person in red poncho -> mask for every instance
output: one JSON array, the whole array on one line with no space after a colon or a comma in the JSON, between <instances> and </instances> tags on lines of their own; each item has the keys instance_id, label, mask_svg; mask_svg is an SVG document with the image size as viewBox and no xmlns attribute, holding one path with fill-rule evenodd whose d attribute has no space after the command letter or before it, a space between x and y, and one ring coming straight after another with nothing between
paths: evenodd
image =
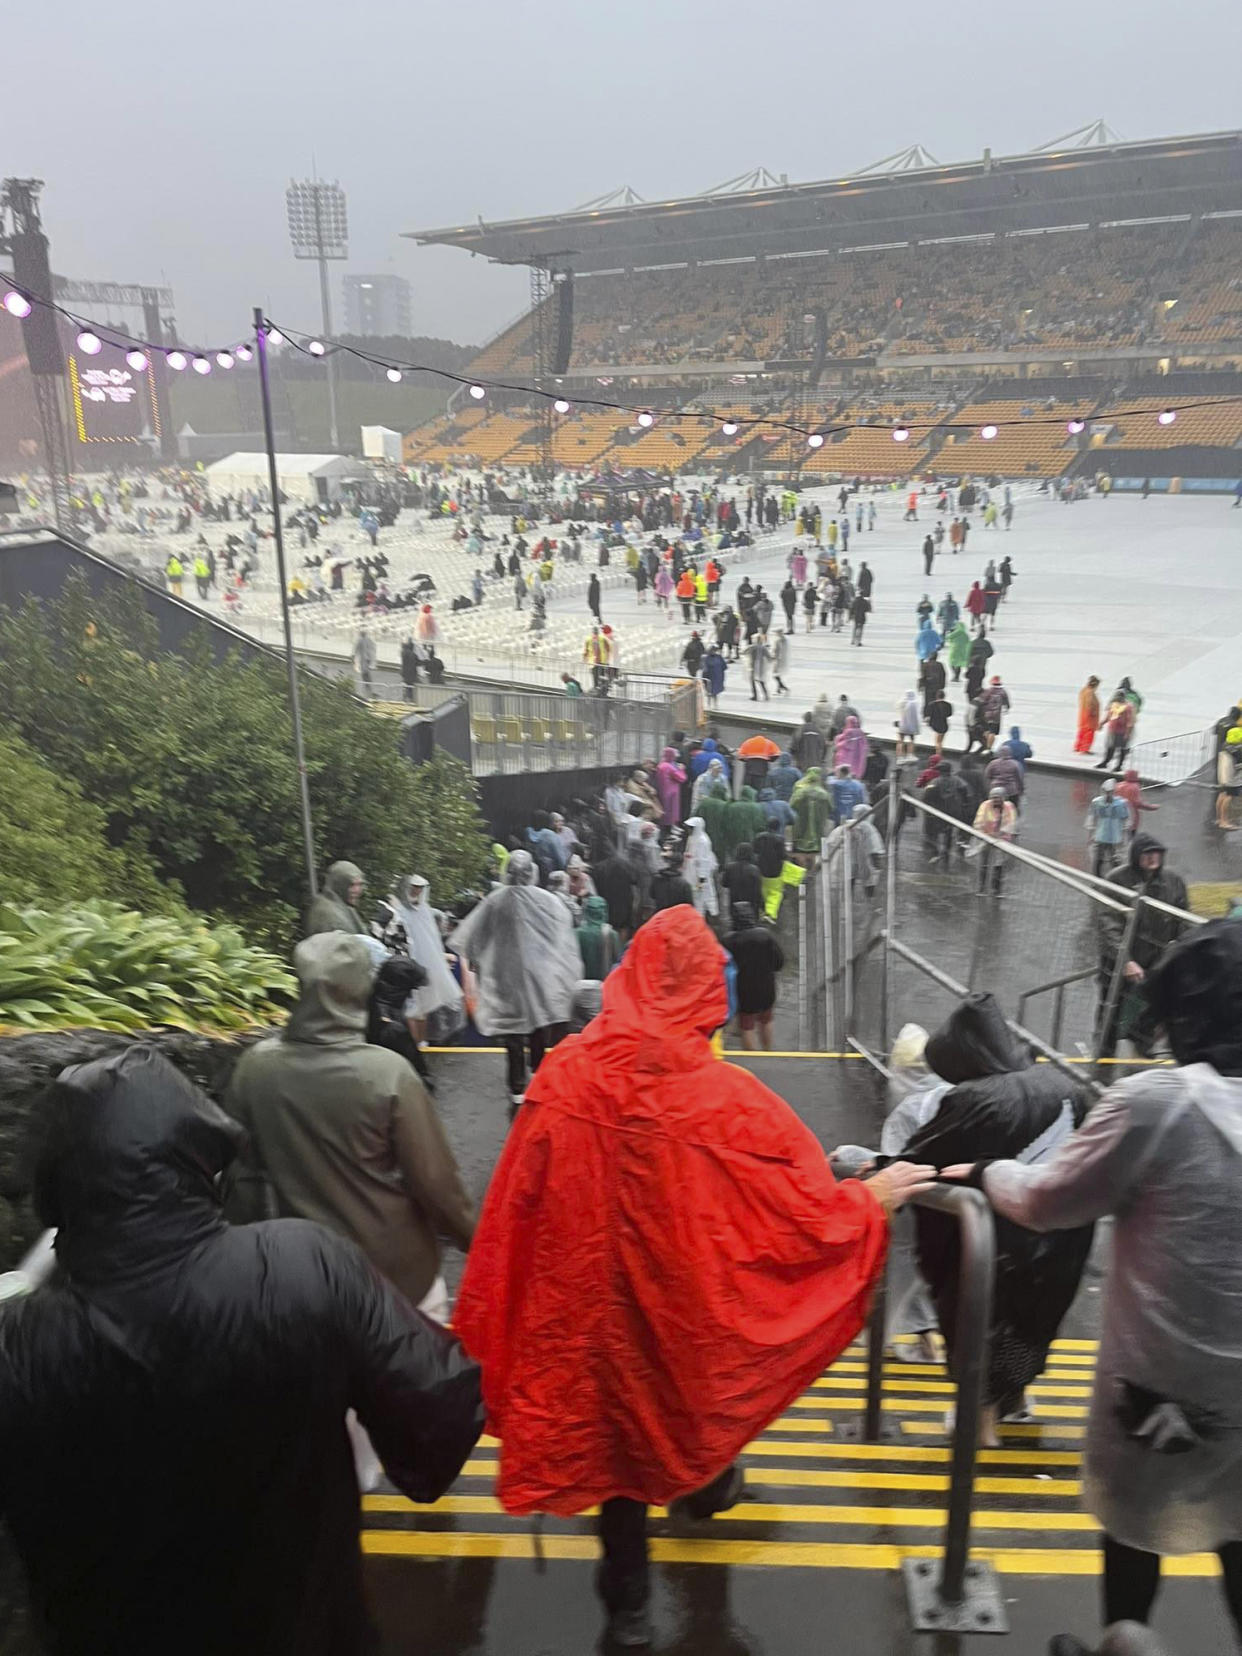
<instances>
[{"instance_id":1,"label":"person in red poncho","mask_svg":"<svg viewBox=\"0 0 1242 1656\"><path fill-rule=\"evenodd\" d=\"M850 1343L862 1325L887 1246L888 1213L934 1174L899 1163L869 1181L836 1183L818 1142L785 1102L749 1073L714 1058L709 1038L728 1018L725 951L693 908L679 906L659 913L643 927L604 986L602 1014L548 1054L531 1084L491 1183L467 1261L454 1329L482 1367L489 1420L501 1444L498 1495L507 1511L572 1515L599 1502L603 1559L598 1582L615 1644L649 1643L646 1506L682 1502L676 1513L702 1518L733 1503L742 1485L734 1459Z\"/></svg>"}]
</instances>

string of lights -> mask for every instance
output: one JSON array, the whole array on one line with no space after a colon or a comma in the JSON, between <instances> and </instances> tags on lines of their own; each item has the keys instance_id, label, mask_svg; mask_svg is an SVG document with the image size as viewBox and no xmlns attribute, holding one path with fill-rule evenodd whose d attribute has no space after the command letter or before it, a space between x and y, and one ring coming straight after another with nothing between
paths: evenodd
<instances>
[{"instance_id":1,"label":"string of lights","mask_svg":"<svg viewBox=\"0 0 1242 1656\"><path fill-rule=\"evenodd\" d=\"M703 406L698 398L691 407L667 408L635 405L592 395L565 396L563 391L519 381L466 376L444 368L377 354L355 344L278 326L265 316L264 325L268 345L286 345L318 362L335 355L347 355L382 372L390 383L399 384L407 373L429 375L466 389L473 400L481 403L492 393L513 394L550 403L559 417L595 409L625 415L634 427L648 430L661 421L712 421L726 438L759 429L802 439L812 451L821 448L828 439L851 431L888 432L894 442L907 443L918 433L928 433L953 420L899 421L887 427L863 420L808 424L784 419L773 413L755 415ZM136 372L144 372L155 355L161 354L169 370L210 374L214 367L227 371L253 361L254 347L247 336L220 347L200 348L145 340L108 323L102 324L81 316L52 301L9 284L0 300L0 307L16 320L24 321L38 304L59 314L75 328L77 348L86 356L97 356L107 345L124 350L127 363ZM1200 409L1232 406L1242 401L1242 394L1180 400L1155 410L1149 407L1109 409L1102 419L1152 419L1163 428L1173 424L1179 415ZM992 419L977 429L981 440L995 440L1003 430L1062 425L1070 436L1080 436L1098 416L1061 414Z\"/></svg>"}]
</instances>

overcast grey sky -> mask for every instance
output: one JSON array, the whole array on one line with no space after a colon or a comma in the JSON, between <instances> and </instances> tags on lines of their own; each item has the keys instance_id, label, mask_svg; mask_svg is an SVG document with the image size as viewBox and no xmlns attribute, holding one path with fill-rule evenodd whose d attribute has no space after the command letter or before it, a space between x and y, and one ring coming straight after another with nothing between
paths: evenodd
<instances>
[{"instance_id":1,"label":"overcast grey sky","mask_svg":"<svg viewBox=\"0 0 1242 1656\"><path fill-rule=\"evenodd\" d=\"M350 196L351 260L339 270L397 270L413 282L415 331L477 342L522 308L528 277L451 251L417 249L400 231L570 208L625 183L649 199L698 191L760 164L800 182L852 170L918 140L943 161L1020 151L1102 116L1126 139L1213 130L1240 124L1237 67L1242 50L1240 0L1052 0L1020 9L1001 0L895 0L827 6L802 0L771 9L740 0L578 0L369 0L349 7L338 0L54 1L13 11L0 146L2 173L42 177L55 269L77 278L170 282L184 338L207 346L243 332L254 303L293 325L318 326L316 269L294 262L287 242L283 191L290 176L308 176L313 153L321 177L339 178Z\"/></svg>"}]
</instances>

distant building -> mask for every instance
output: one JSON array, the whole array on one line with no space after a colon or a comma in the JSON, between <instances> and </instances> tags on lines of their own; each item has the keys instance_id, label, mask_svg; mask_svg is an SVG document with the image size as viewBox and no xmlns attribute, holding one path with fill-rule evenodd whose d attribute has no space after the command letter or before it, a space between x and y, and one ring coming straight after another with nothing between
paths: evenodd
<instances>
[{"instance_id":1,"label":"distant building","mask_svg":"<svg viewBox=\"0 0 1242 1656\"><path fill-rule=\"evenodd\" d=\"M409 336L412 331L411 288L406 278L393 274L348 274L343 277L345 330L347 334L366 337Z\"/></svg>"}]
</instances>

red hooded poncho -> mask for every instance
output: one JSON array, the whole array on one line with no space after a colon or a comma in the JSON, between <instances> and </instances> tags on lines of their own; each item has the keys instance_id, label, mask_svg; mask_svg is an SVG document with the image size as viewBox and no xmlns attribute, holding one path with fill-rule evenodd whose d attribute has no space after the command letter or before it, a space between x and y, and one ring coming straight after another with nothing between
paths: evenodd
<instances>
[{"instance_id":1,"label":"red hooded poncho","mask_svg":"<svg viewBox=\"0 0 1242 1656\"><path fill-rule=\"evenodd\" d=\"M861 1183L835 1183L818 1142L787 1105L748 1073L714 1059L707 1036L727 1017L724 951L695 910L681 905L658 914L640 930L620 967L606 980L602 1015L550 1053L536 1074L492 1180L469 1255L454 1328L482 1366L490 1422L502 1442L498 1494L507 1510L571 1514L607 1498L623 1496L659 1505L708 1483L837 1356L859 1330L886 1247L887 1225L880 1205Z\"/></svg>"}]
</instances>

